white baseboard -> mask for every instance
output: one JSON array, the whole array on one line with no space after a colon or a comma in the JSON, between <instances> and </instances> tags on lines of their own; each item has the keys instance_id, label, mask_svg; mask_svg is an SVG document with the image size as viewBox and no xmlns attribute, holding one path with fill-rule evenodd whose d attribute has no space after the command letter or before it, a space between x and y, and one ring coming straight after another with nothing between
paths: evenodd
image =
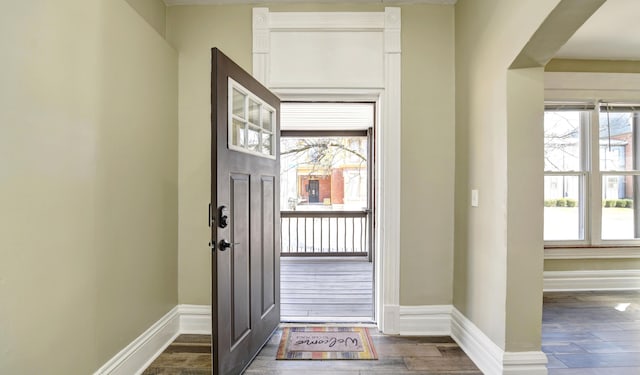
<instances>
[{"instance_id":1,"label":"white baseboard","mask_svg":"<svg viewBox=\"0 0 640 375\"><path fill-rule=\"evenodd\" d=\"M442 336L449 336L451 333L451 319L452 305L432 305L430 306L399 306L399 320L397 326L399 335Z\"/></svg>"},{"instance_id":2,"label":"white baseboard","mask_svg":"<svg viewBox=\"0 0 640 375\"><path fill-rule=\"evenodd\" d=\"M546 354L541 351L534 351L532 352L504 352L502 360L503 366L503 370L502 374L507 375L548 375L547 365L548 361Z\"/></svg>"},{"instance_id":3,"label":"white baseboard","mask_svg":"<svg viewBox=\"0 0 640 375\"><path fill-rule=\"evenodd\" d=\"M176 306L137 338L118 353L94 373L94 375L125 375L138 374L144 371L153 360L178 336L180 328L179 315L179 308Z\"/></svg>"},{"instance_id":4,"label":"white baseboard","mask_svg":"<svg viewBox=\"0 0 640 375\"><path fill-rule=\"evenodd\" d=\"M502 356L503 350L490 339L474 324L466 317L455 308L453 308L451 318L451 336L485 375L496 374L501 374L502 366Z\"/></svg>"},{"instance_id":5,"label":"white baseboard","mask_svg":"<svg viewBox=\"0 0 640 375\"><path fill-rule=\"evenodd\" d=\"M640 270L583 270L578 271L544 271L544 291L585 291L608 290L640 290Z\"/></svg>"},{"instance_id":6,"label":"white baseboard","mask_svg":"<svg viewBox=\"0 0 640 375\"><path fill-rule=\"evenodd\" d=\"M123 375L140 374L174 341L179 334L211 334L211 306L191 305L178 305L169 312L95 372L94 375Z\"/></svg>"},{"instance_id":7,"label":"white baseboard","mask_svg":"<svg viewBox=\"0 0 640 375\"><path fill-rule=\"evenodd\" d=\"M212 319L211 309L211 305L179 305L180 327L180 334L211 334L212 332L211 317Z\"/></svg>"},{"instance_id":8,"label":"white baseboard","mask_svg":"<svg viewBox=\"0 0 640 375\"><path fill-rule=\"evenodd\" d=\"M485 375L503 374L516 375L547 375L547 359L543 352L505 352L490 339L472 322L451 305L434 305L432 306L385 306L388 317L395 317L394 321L390 320L386 323L396 331L392 333L403 335L451 336ZM193 305L178 305L146 331L94 373L94 375L126 375L142 373L161 352L180 334L211 334L211 306Z\"/></svg>"},{"instance_id":9,"label":"white baseboard","mask_svg":"<svg viewBox=\"0 0 640 375\"><path fill-rule=\"evenodd\" d=\"M451 336L485 375L500 375L504 374L515 375L547 375L547 357L542 351L530 352L506 352L497 345L487 336L472 322L455 308L453 308L451 326L452 329Z\"/></svg>"}]
</instances>

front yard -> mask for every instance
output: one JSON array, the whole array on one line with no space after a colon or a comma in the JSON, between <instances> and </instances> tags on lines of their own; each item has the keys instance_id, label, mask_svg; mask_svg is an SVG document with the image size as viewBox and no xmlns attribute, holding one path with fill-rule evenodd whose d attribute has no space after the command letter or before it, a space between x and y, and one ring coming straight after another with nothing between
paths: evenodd
<instances>
[{"instance_id":1,"label":"front yard","mask_svg":"<svg viewBox=\"0 0 640 375\"><path fill-rule=\"evenodd\" d=\"M579 208L575 207L544 207L544 236L545 240L579 240ZM630 208L602 207L602 239L634 239L634 223L633 216L634 210Z\"/></svg>"}]
</instances>

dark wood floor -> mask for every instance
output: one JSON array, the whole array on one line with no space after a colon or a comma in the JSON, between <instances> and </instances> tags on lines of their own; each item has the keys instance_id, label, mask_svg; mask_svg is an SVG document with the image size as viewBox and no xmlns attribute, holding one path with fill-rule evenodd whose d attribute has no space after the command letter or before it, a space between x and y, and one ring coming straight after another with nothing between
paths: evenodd
<instances>
[{"instance_id":1,"label":"dark wood floor","mask_svg":"<svg viewBox=\"0 0 640 375\"><path fill-rule=\"evenodd\" d=\"M373 264L364 259L330 257L332 258L307 258L281 257L281 315L283 321L300 321L311 322L346 321L369 322L373 321Z\"/></svg>"},{"instance_id":2,"label":"dark wood floor","mask_svg":"<svg viewBox=\"0 0 640 375\"><path fill-rule=\"evenodd\" d=\"M549 375L640 375L640 291L623 291L621 292L581 292L545 293L544 301L542 337L542 348L549 360Z\"/></svg>"},{"instance_id":3,"label":"dark wood floor","mask_svg":"<svg viewBox=\"0 0 640 375\"><path fill-rule=\"evenodd\" d=\"M147 375L211 375L212 369L211 340L211 335L180 335L152 363L142 374Z\"/></svg>"},{"instance_id":4,"label":"dark wood floor","mask_svg":"<svg viewBox=\"0 0 640 375\"><path fill-rule=\"evenodd\" d=\"M281 330L278 330L252 363L244 374L251 375L359 375L363 374L382 375L472 374L477 375L482 374L473 363L450 337L410 337L388 336L379 334L375 328L370 329L379 360L275 360L277 350L281 336ZM192 335L182 335L158 357L144 373L146 375L211 375L210 336Z\"/></svg>"},{"instance_id":5,"label":"dark wood floor","mask_svg":"<svg viewBox=\"0 0 640 375\"><path fill-rule=\"evenodd\" d=\"M549 375L640 375L640 291L624 291L620 292L591 292L545 293L544 300L542 335L542 348L549 358ZM279 330L248 369L246 374L303 374L307 375L406 374L480 374L480 372L454 342L448 337L425 338L385 336L372 329L372 336L380 358L376 361L276 361L275 356L281 334ZM198 375L211 373L210 336L182 335L143 373L149 375Z\"/></svg>"}]
</instances>

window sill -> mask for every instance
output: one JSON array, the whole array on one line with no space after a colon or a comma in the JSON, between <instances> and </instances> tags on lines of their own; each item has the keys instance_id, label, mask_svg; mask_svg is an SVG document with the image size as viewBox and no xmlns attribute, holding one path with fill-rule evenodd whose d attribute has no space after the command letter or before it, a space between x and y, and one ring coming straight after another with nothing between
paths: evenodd
<instances>
[{"instance_id":1,"label":"window sill","mask_svg":"<svg viewBox=\"0 0 640 375\"><path fill-rule=\"evenodd\" d=\"M567 246L545 246L544 251L544 260L569 259L627 259L640 258L640 246Z\"/></svg>"}]
</instances>

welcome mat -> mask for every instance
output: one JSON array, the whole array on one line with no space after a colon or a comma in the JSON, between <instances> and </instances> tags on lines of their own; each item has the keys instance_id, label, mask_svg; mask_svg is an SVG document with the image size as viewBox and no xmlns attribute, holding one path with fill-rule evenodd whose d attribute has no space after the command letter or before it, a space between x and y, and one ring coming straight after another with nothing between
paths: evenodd
<instances>
[{"instance_id":1,"label":"welcome mat","mask_svg":"<svg viewBox=\"0 0 640 375\"><path fill-rule=\"evenodd\" d=\"M283 360L308 359L378 359L371 337L367 328L341 327L287 327L283 329L282 338L277 352L276 359Z\"/></svg>"}]
</instances>

